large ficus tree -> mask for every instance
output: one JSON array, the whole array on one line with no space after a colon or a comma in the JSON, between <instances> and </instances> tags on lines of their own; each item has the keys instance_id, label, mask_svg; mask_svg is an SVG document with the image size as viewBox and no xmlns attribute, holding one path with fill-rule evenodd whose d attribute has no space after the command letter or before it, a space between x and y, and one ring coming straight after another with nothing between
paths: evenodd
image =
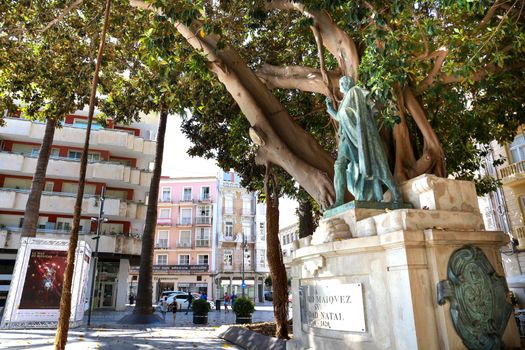
<instances>
[{"instance_id":1,"label":"large ficus tree","mask_svg":"<svg viewBox=\"0 0 525 350\"><path fill-rule=\"evenodd\" d=\"M225 86L250 124L252 139L258 144L257 159L260 164L274 163L286 170L324 207L334 202L333 159L314 138L300 127L289 110L286 98L279 99L277 91L288 90L341 99L337 84L340 76L349 75L370 91L378 112L378 119L396 180L403 181L427 172L441 176L453 172L458 178L474 179L480 153L473 145L494 139L501 141L508 140L518 125L523 122L524 58L523 1L332 1L249 1L231 2L131 1L136 6L152 9L170 19L177 30L193 49L205 59L207 67Z\"/></svg>"}]
</instances>

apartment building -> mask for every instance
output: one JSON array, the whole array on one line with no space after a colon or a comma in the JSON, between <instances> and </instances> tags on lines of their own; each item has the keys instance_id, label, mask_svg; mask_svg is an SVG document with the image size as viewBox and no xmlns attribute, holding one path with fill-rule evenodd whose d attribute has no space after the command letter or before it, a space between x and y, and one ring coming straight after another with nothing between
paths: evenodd
<instances>
[{"instance_id":1,"label":"apartment building","mask_svg":"<svg viewBox=\"0 0 525 350\"><path fill-rule=\"evenodd\" d=\"M492 151L488 156L486 167L487 173L500 179L502 183L501 188L485 197L483 201L486 205L482 211L487 229L491 229L504 231L519 241L519 245L511 249L510 247L504 250L502 256L508 284L517 296L521 306L525 308L525 128L520 126L512 143L502 145L492 142ZM496 169L491 168L491 161L502 156L505 158L505 163Z\"/></svg>"},{"instance_id":2,"label":"apartment building","mask_svg":"<svg viewBox=\"0 0 525 350\"><path fill-rule=\"evenodd\" d=\"M216 239L217 243L216 256L216 268L213 272L216 286L216 295L221 296L226 292L230 294L233 292L238 295L242 294L242 278L244 273L245 295L259 302L263 302L263 294L264 278L269 272L266 260L266 232L265 205L257 202L257 193L250 192L241 186L239 176L232 171L220 174L218 180L218 215Z\"/></svg>"},{"instance_id":3,"label":"apartment building","mask_svg":"<svg viewBox=\"0 0 525 350\"><path fill-rule=\"evenodd\" d=\"M157 225L155 239L153 274L153 297L155 301L163 290L178 290L205 293L212 298L214 289L212 274L214 266L212 257L213 247L213 237L216 230L217 204L217 177L194 177L192 178L162 178L160 184ZM137 274L139 269L134 269L132 273Z\"/></svg>"},{"instance_id":4,"label":"apartment building","mask_svg":"<svg viewBox=\"0 0 525 350\"><path fill-rule=\"evenodd\" d=\"M297 223L284 227L279 230L279 239L281 246L282 253L283 257L290 257L294 250L293 246L293 242L299 240L299 231L298 224Z\"/></svg>"},{"instance_id":5,"label":"apartment building","mask_svg":"<svg viewBox=\"0 0 525 350\"><path fill-rule=\"evenodd\" d=\"M156 117L144 116L141 122L126 126L114 125L110 120L107 127L94 123L91 138L85 190L80 227L80 238L94 248L93 236L97 224L90 219L99 215L101 191L105 187L104 216L108 221L101 224L101 233L94 303L94 308L124 309L128 297L127 280L131 260L139 261L141 245L141 238L146 212L145 204L151 177L149 167L155 156ZM6 118L6 125L0 129L0 305L5 302L18 247L25 208L46 124L12 116ZM81 151L84 143L88 112L79 111L63 120L62 128L56 130L46 176L45 189L41 201L37 237L52 237L58 239L69 239L74 205L78 184Z\"/></svg>"}]
</instances>

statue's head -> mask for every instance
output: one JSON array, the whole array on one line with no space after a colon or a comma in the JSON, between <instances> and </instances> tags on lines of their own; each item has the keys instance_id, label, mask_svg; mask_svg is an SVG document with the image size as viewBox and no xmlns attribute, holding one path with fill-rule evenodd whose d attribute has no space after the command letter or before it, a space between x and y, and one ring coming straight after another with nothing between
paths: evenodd
<instances>
[{"instance_id":1,"label":"statue's head","mask_svg":"<svg viewBox=\"0 0 525 350\"><path fill-rule=\"evenodd\" d=\"M344 94L350 90L355 84L355 83L352 77L348 76L344 76L342 77L341 77L339 82L340 86L340 91Z\"/></svg>"}]
</instances>

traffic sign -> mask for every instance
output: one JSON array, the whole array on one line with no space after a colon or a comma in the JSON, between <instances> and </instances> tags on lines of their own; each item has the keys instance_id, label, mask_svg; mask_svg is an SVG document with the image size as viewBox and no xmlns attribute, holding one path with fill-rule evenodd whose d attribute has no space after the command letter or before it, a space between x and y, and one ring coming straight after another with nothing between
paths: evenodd
<instances>
[{"instance_id":1,"label":"traffic sign","mask_svg":"<svg viewBox=\"0 0 525 350\"><path fill-rule=\"evenodd\" d=\"M246 288L246 285L244 281L243 281L241 285L241 288L244 288L242 289Z\"/></svg>"}]
</instances>

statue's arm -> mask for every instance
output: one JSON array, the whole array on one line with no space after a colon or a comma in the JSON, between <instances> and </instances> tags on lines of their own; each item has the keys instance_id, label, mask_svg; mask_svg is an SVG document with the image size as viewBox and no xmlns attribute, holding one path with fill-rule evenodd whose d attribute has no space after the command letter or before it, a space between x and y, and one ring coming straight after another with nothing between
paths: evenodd
<instances>
[{"instance_id":1,"label":"statue's arm","mask_svg":"<svg viewBox=\"0 0 525 350\"><path fill-rule=\"evenodd\" d=\"M332 118L337 120L337 111L334 109L332 101L330 97L327 97L326 100L327 111Z\"/></svg>"}]
</instances>

